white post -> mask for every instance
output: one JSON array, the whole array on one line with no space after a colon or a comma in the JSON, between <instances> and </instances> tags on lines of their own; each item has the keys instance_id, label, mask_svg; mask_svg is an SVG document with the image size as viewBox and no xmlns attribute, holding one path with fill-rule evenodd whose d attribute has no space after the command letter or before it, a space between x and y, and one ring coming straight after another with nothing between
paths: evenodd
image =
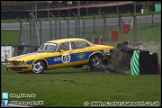
<instances>
[{"instance_id":1,"label":"white post","mask_svg":"<svg viewBox=\"0 0 162 108\"><path fill-rule=\"evenodd\" d=\"M134 21L132 17L130 25L130 30L134 29L133 28L133 23Z\"/></svg>"},{"instance_id":2,"label":"white post","mask_svg":"<svg viewBox=\"0 0 162 108\"><path fill-rule=\"evenodd\" d=\"M141 8L141 14L145 13L144 12L143 8L142 10Z\"/></svg>"}]
</instances>

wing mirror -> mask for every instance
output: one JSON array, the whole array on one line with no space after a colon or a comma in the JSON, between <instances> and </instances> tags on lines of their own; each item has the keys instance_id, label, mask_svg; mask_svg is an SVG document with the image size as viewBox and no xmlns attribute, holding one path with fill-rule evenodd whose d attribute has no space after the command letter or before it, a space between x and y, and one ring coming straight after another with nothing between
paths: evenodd
<instances>
[{"instance_id":1,"label":"wing mirror","mask_svg":"<svg viewBox=\"0 0 162 108\"><path fill-rule=\"evenodd\" d=\"M65 51L62 49L58 52L63 53Z\"/></svg>"}]
</instances>

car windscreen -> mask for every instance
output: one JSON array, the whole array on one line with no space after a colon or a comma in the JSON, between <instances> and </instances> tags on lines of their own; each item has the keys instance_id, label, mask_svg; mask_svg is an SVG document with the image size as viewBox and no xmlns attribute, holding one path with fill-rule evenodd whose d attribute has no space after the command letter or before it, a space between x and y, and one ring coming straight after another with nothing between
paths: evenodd
<instances>
[{"instance_id":1,"label":"car windscreen","mask_svg":"<svg viewBox=\"0 0 162 108\"><path fill-rule=\"evenodd\" d=\"M43 44L38 48L37 52L54 52L56 49L58 45L54 43L45 43Z\"/></svg>"}]
</instances>

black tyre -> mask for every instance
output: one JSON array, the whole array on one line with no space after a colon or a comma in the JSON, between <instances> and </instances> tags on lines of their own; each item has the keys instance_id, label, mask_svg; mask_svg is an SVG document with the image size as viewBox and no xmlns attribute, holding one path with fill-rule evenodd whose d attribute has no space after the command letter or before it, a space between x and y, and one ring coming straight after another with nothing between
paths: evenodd
<instances>
[{"instance_id":1,"label":"black tyre","mask_svg":"<svg viewBox=\"0 0 162 108\"><path fill-rule=\"evenodd\" d=\"M102 57L98 55L94 55L90 58L89 65L92 69L95 68L99 68L102 63Z\"/></svg>"},{"instance_id":2,"label":"black tyre","mask_svg":"<svg viewBox=\"0 0 162 108\"><path fill-rule=\"evenodd\" d=\"M35 61L32 67L32 72L38 74L43 73L45 68L45 65L43 61Z\"/></svg>"}]
</instances>

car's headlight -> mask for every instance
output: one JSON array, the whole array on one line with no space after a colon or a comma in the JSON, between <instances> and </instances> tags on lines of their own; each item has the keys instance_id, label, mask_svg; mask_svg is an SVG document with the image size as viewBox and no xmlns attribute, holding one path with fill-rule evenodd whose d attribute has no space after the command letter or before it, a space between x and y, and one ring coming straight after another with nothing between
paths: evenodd
<instances>
[{"instance_id":1,"label":"car's headlight","mask_svg":"<svg viewBox=\"0 0 162 108\"><path fill-rule=\"evenodd\" d=\"M23 64L25 64L25 61L22 61Z\"/></svg>"},{"instance_id":2,"label":"car's headlight","mask_svg":"<svg viewBox=\"0 0 162 108\"><path fill-rule=\"evenodd\" d=\"M25 64L25 61L20 61L18 62L22 65Z\"/></svg>"},{"instance_id":3,"label":"car's headlight","mask_svg":"<svg viewBox=\"0 0 162 108\"><path fill-rule=\"evenodd\" d=\"M22 61L19 61L20 66L22 63Z\"/></svg>"}]
</instances>

